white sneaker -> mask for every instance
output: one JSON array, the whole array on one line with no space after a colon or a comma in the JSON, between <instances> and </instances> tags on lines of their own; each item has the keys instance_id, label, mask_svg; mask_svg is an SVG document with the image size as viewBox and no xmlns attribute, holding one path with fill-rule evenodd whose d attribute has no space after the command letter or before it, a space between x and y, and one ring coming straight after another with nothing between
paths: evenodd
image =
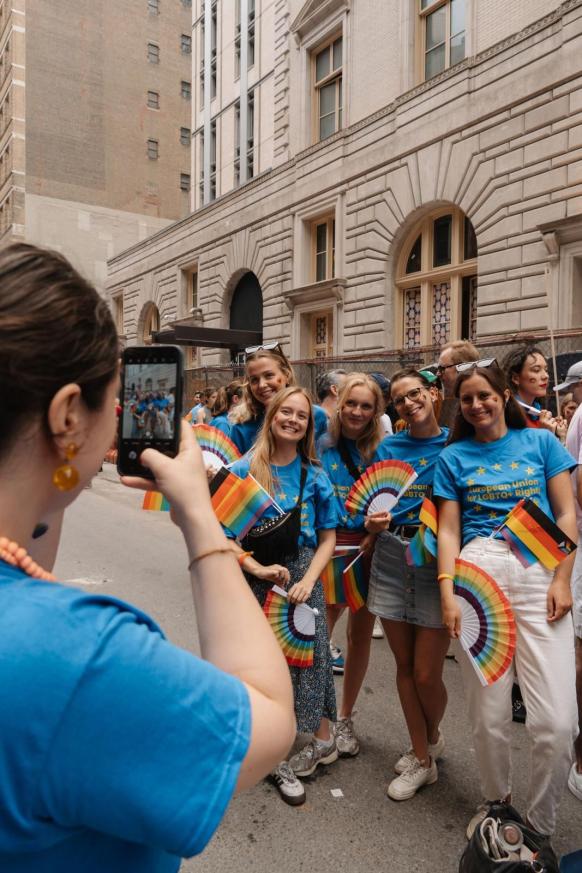
<instances>
[{"instance_id":1,"label":"white sneaker","mask_svg":"<svg viewBox=\"0 0 582 873\"><path fill-rule=\"evenodd\" d=\"M415 758L414 750L411 747L396 763L394 767L394 772L398 774L404 773L412 764ZM431 758L436 761L442 757L445 747L445 740L443 734L439 730L439 734L436 744L428 744L428 753Z\"/></svg>"},{"instance_id":2,"label":"white sneaker","mask_svg":"<svg viewBox=\"0 0 582 873\"><path fill-rule=\"evenodd\" d=\"M326 765L337 761L339 756L334 737L329 745L323 746L314 739L310 740L301 750L292 757L288 763L295 776L306 777L312 775L320 764Z\"/></svg>"},{"instance_id":3,"label":"white sneaker","mask_svg":"<svg viewBox=\"0 0 582 873\"><path fill-rule=\"evenodd\" d=\"M394 779L389 785L387 789L387 794L392 800L402 801L412 798L422 786L433 784L438 780L438 772L436 763L432 758L429 766L423 766L419 760L415 758L410 768Z\"/></svg>"},{"instance_id":4,"label":"white sneaker","mask_svg":"<svg viewBox=\"0 0 582 873\"><path fill-rule=\"evenodd\" d=\"M343 757L351 757L356 756L359 752L359 742L353 727L353 721L351 717L339 718L333 728L338 754Z\"/></svg>"},{"instance_id":5,"label":"white sneaker","mask_svg":"<svg viewBox=\"0 0 582 873\"><path fill-rule=\"evenodd\" d=\"M271 779L277 788L283 800L290 805L300 805L304 803L306 798L304 787L295 775L288 762L284 761L275 768L271 774Z\"/></svg>"},{"instance_id":6,"label":"white sneaker","mask_svg":"<svg viewBox=\"0 0 582 873\"><path fill-rule=\"evenodd\" d=\"M373 639L380 639L384 637L384 633L382 625L380 619L376 617L373 628L372 635Z\"/></svg>"},{"instance_id":7,"label":"white sneaker","mask_svg":"<svg viewBox=\"0 0 582 873\"><path fill-rule=\"evenodd\" d=\"M578 799L582 801L582 773L578 772L576 764L575 762L570 769L568 780L568 787L572 794Z\"/></svg>"}]
</instances>

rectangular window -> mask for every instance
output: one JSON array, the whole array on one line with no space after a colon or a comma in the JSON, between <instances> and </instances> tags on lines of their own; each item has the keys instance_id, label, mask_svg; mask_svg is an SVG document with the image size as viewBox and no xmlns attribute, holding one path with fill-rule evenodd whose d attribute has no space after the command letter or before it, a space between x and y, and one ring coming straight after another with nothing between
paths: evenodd
<instances>
[{"instance_id":1,"label":"rectangular window","mask_svg":"<svg viewBox=\"0 0 582 873\"><path fill-rule=\"evenodd\" d=\"M433 267L443 266L451 263L452 239L452 215L445 215L434 220L433 231Z\"/></svg>"},{"instance_id":2,"label":"rectangular window","mask_svg":"<svg viewBox=\"0 0 582 873\"><path fill-rule=\"evenodd\" d=\"M181 0L181 3L184 8L191 8L192 6L192 0Z\"/></svg>"},{"instance_id":3,"label":"rectangular window","mask_svg":"<svg viewBox=\"0 0 582 873\"><path fill-rule=\"evenodd\" d=\"M147 91L147 107L154 109L159 109L159 93L155 91Z\"/></svg>"},{"instance_id":4,"label":"rectangular window","mask_svg":"<svg viewBox=\"0 0 582 873\"><path fill-rule=\"evenodd\" d=\"M185 34L181 34L180 45L182 54L191 54L192 50L192 41L190 36Z\"/></svg>"},{"instance_id":5,"label":"rectangular window","mask_svg":"<svg viewBox=\"0 0 582 873\"><path fill-rule=\"evenodd\" d=\"M448 281L433 285L432 290L432 343L437 346L441 346L448 342L450 335L451 307L451 285Z\"/></svg>"},{"instance_id":6,"label":"rectangular window","mask_svg":"<svg viewBox=\"0 0 582 873\"><path fill-rule=\"evenodd\" d=\"M342 116L343 93L342 70L342 60L343 50L342 37L339 37L316 53L314 57L314 72L317 127L317 139L322 140L341 129L343 121Z\"/></svg>"},{"instance_id":7,"label":"rectangular window","mask_svg":"<svg viewBox=\"0 0 582 873\"><path fill-rule=\"evenodd\" d=\"M246 150L247 170L247 180L253 179L255 172L255 162L254 158L255 154L254 149L254 120L255 116L254 109L254 92L249 92L248 97L247 124L248 124L247 133L247 146Z\"/></svg>"},{"instance_id":8,"label":"rectangular window","mask_svg":"<svg viewBox=\"0 0 582 873\"><path fill-rule=\"evenodd\" d=\"M154 139L147 139L147 155L150 160L157 160L159 156L159 144L158 140Z\"/></svg>"},{"instance_id":9,"label":"rectangular window","mask_svg":"<svg viewBox=\"0 0 582 873\"><path fill-rule=\"evenodd\" d=\"M210 200L212 201L216 199L216 155L217 151L216 142L216 120L212 120L210 127Z\"/></svg>"},{"instance_id":10,"label":"rectangular window","mask_svg":"<svg viewBox=\"0 0 582 873\"><path fill-rule=\"evenodd\" d=\"M191 99L191 83L182 79L181 84L181 94L182 98L189 100Z\"/></svg>"},{"instance_id":11,"label":"rectangular window","mask_svg":"<svg viewBox=\"0 0 582 873\"><path fill-rule=\"evenodd\" d=\"M216 0L214 0L211 9L211 53L210 76L210 99L212 100L216 97L217 85L217 4Z\"/></svg>"},{"instance_id":12,"label":"rectangular window","mask_svg":"<svg viewBox=\"0 0 582 873\"><path fill-rule=\"evenodd\" d=\"M159 0L148 0L148 11L150 15L159 15Z\"/></svg>"},{"instance_id":13,"label":"rectangular window","mask_svg":"<svg viewBox=\"0 0 582 873\"><path fill-rule=\"evenodd\" d=\"M234 187L238 186L240 183L240 101L236 101L234 108Z\"/></svg>"},{"instance_id":14,"label":"rectangular window","mask_svg":"<svg viewBox=\"0 0 582 873\"><path fill-rule=\"evenodd\" d=\"M200 168L199 183L199 196L200 206L204 205L204 157L205 149L204 132L201 130L199 138L199 164Z\"/></svg>"},{"instance_id":15,"label":"rectangular window","mask_svg":"<svg viewBox=\"0 0 582 873\"><path fill-rule=\"evenodd\" d=\"M333 318L333 314L329 311L314 313L311 317L311 346L310 350L312 358L324 358L333 355L333 340L332 336Z\"/></svg>"},{"instance_id":16,"label":"rectangular window","mask_svg":"<svg viewBox=\"0 0 582 873\"><path fill-rule=\"evenodd\" d=\"M199 76L200 84L200 98L201 106L204 107L205 91L205 27L204 22L202 20L200 30L200 50L199 54L200 58Z\"/></svg>"},{"instance_id":17,"label":"rectangular window","mask_svg":"<svg viewBox=\"0 0 582 873\"><path fill-rule=\"evenodd\" d=\"M313 261L314 265L313 272L313 281L318 282L328 280L334 277L335 273L335 222L334 217L330 217L318 220L312 224L312 239Z\"/></svg>"},{"instance_id":18,"label":"rectangular window","mask_svg":"<svg viewBox=\"0 0 582 873\"><path fill-rule=\"evenodd\" d=\"M255 0L248 0L248 68L250 69L255 64Z\"/></svg>"},{"instance_id":19,"label":"rectangular window","mask_svg":"<svg viewBox=\"0 0 582 873\"><path fill-rule=\"evenodd\" d=\"M114 313L115 323L118 334L123 334L124 322L124 313L123 296L121 295L114 299Z\"/></svg>"},{"instance_id":20,"label":"rectangular window","mask_svg":"<svg viewBox=\"0 0 582 873\"><path fill-rule=\"evenodd\" d=\"M190 191L191 178L190 174L184 173L180 173L180 189L187 192Z\"/></svg>"},{"instance_id":21,"label":"rectangular window","mask_svg":"<svg viewBox=\"0 0 582 873\"><path fill-rule=\"evenodd\" d=\"M148 43L147 48L147 59L149 63L155 64L159 63L160 50L158 45L153 43Z\"/></svg>"},{"instance_id":22,"label":"rectangular window","mask_svg":"<svg viewBox=\"0 0 582 873\"><path fill-rule=\"evenodd\" d=\"M235 70L234 72L235 80L240 78L241 46L241 22L240 18L241 14L241 0L235 0L235 35L234 39L235 57Z\"/></svg>"},{"instance_id":23,"label":"rectangular window","mask_svg":"<svg viewBox=\"0 0 582 873\"><path fill-rule=\"evenodd\" d=\"M422 31L423 59L423 69L424 79L429 79L446 69L462 61L465 57L465 0L420 0L420 20Z\"/></svg>"},{"instance_id":24,"label":"rectangular window","mask_svg":"<svg viewBox=\"0 0 582 873\"><path fill-rule=\"evenodd\" d=\"M476 329L477 319L477 276L465 276L462 280L461 321L461 336L466 339L472 340L476 338L477 333Z\"/></svg>"},{"instance_id":25,"label":"rectangular window","mask_svg":"<svg viewBox=\"0 0 582 873\"><path fill-rule=\"evenodd\" d=\"M185 146L190 146L191 136L189 128L181 127L180 130L180 143Z\"/></svg>"},{"instance_id":26,"label":"rectangular window","mask_svg":"<svg viewBox=\"0 0 582 873\"><path fill-rule=\"evenodd\" d=\"M404 347L408 349L416 348L421 345L421 287L407 289L404 293Z\"/></svg>"}]
</instances>

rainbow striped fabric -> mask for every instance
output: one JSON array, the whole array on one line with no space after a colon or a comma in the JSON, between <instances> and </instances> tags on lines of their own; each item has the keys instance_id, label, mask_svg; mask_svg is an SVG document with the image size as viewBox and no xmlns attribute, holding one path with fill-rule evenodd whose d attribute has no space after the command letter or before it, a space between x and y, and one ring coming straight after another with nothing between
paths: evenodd
<instances>
[{"instance_id":1,"label":"rainbow striped fabric","mask_svg":"<svg viewBox=\"0 0 582 873\"><path fill-rule=\"evenodd\" d=\"M241 479L233 473L223 468L216 474L211 484L211 502L218 520L238 538L242 539L269 507L274 505L270 496L252 476L248 475L245 479Z\"/></svg>"},{"instance_id":2,"label":"rainbow striped fabric","mask_svg":"<svg viewBox=\"0 0 582 873\"><path fill-rule=\"evenodd\" d=\"M535 502L528 498L521 499L506 517L498 530L522 565L527 568L537 561L550 570L555 570L559 563L572 553L577 546L543 511Z\"/></svg>"},{"instance_id":3,"label":"rainbow striped fabric","mask_svg":"<svg viewBox=\"0 0 582 873\"><path fill-rule=\"evenodd\" d=\"M326 603L330 605L348 605L352 612L356 612L365 604L367 597L367 585L363 563L360 559L363 553L353 549L343 549L339 546L336 553L327 564L320 577L323 585Z\"/></svg>"},{"instance_id":4,"label":"rainbow striped fabric","mask_svg":"<svg viewBox=\"0 0 582 873\"><path fill-rule=\"evenodd\" d=\"M146 491L143 498L142 509L150 511L160 511L165 512L170 510L170 505L168 501L162 493L155 491Z\"/></svg>"},{"instance_id":5,"label":"rainbow striped fabric","mask_svg":"<svg viewBox=\"0 0 582 873\"><path fill-rule=\"evenodd\" d=\"M409 565L419 567L423 566L436 558L437 548L438 516L437 509L430 492L423 500L419 514L420 525L418 531L409 543L406 550L406 560Z\"/></svg>"}]
</instances>

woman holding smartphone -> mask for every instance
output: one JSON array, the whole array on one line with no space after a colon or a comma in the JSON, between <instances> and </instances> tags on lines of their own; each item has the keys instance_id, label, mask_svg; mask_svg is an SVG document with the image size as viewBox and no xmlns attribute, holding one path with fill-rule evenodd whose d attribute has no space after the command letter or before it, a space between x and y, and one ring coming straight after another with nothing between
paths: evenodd
<instances>
[{"instance_id":1,"label":"woman holding smartphone","mask_svg":"<svg viewBox=\"0 0 582 873\"><path fill-rule=\"evenodd\" d=\"M384 458L384 436L381 424L381 417L384 411L384 399L376 381L364 373L352 373L347 376L338 397L337 411L330 424L328 438L322 442L329 443L321 455L322 464L332 484L336 501L336 507L340 525L336 533L336 548L349 547L363 551L364 572L368 583L375 536L366 530L366 519L362 514L352 515L345 509L345 501L353 484L371 464ZM334 730L338 751L341 756L356 756L359 751L359 742L353 727L353 710L367 670L374 622L374 617L364 605L359 611L349 613L347 627L347 646L341 708ZM327 605L327 614L330 637L344 606ZM372 517L380 528L390 519L383 513Z\"/></svg>"},{"instance_id":2,"label":"woman holding smartphone","mask_svg":"<svg viewBox=\"0 0 582 873\"><path fill-rule=\"evenodd\" d=\"M286 586L292 603L305 603L317 610L314 661L311 667L290 667L298 733L313 733L313 739L288 761L283 761L273 770L272 778L283 799L293 806L305 801L305 791L298 778L311 775L320 764L328 764L336 761L339 753L329 727L337 713L322 583L319 576L334 552L337 518L331 484L314 455L314 424L311 400L307 392L299 387L288 387L278 392L269 404L263 427L251 452L232 466L233 472L243 478L250 473L273 497L282 510L294 514L287 521L288 530L282 533L284 542L274 550L281 553L280 564L265 564L259 562L261 542L256 540L254 556L237 550L251 589L262 606L273 583ZM261 520L277 515L272 506Z\"/></svg>"},{"instance_id":3,"label":"woman holding smartphone","mask_svg":"<svg viewBox=\"0 0 582 873\"><path fill-rule=\"evenodd\" d=\"M406 559L407 546L418 531L420 508L432 485L435 465L446 441L448 430L439 426L435 413L438 391L423 374L410 367L396 373L391 380L391 398L397 412L405 423L406 429L387 439L382 447L383 457L406 461L414 467L418 477L393 509L389 529L379 534L374 551L367 608L380 618L397 666L396 684L410 737L410 749L397 760L394 769L397 775L388 785L387 794L391 799L401 801L411 799L422 786L436 783L438 776L436 761L444 752L444 739L439 727L447 705L447 693L442 677L444 661L449 644L447 632L442 623L439 594L436 578L436 564L432 562L419 567L409 565ZM365 527L374 529L380 524L370 518Z\"/></svg>"},{"instance_id":4,"label":"woman holding smartphone","mask_svg":"<svg viewBox=\"0 0 582 873\"><path fill-rule=\"evenodd\" d=\"M245 352L245 376L243 400L231 415L232 423L230 437L242 454L246 453L256 440L265 418L266 411L277 392L285 387L296 385L296 378L292 367L278 342L247 348ZM321 407L313 406L315 421L315 438L316 440L327 430L327 416Z\"/></svg>"},{"instance_id":5,"label":"woman holding smartphone","mask_svg":"<svg viewBox=\"0 0 582 873\"><path fill-rule=\"evenodd\" d=\"M153 619L120 600L59 585L51 574L63 510L75 500L97 472L115 430L115 399L119 392L118 337L107 304L61 255L19 242L0 251L0 571L0 676L4 712L0 724L0 807L0 869L17 873L104 873L177 873L182 858L201 852L216 829L234 791L256 783L283 756L294 735L291 690L285 661L238 567L211 506L201 454L190 428L184 428L178 457L171 459L149 448L141 457L156 479L126 483L161 490L172 503L172 518L183 534L200 635L202 660L168 642ZM41 521L51 528L39 541L32 538Z\"/></svg>"},{"instance_id":6,"label":"woman holding smartphone","mask_svg":"<svg viewBox=\"0 0 582 873\"><path fill-rule=\"evenodd\" d=\"M459 375L455 391L461 404L449 444L438 461L433 490L439 501L438 566L444 624L452 638L460 636L461 614L452 590L457 556L487 570L510 600L516 623L516 647L513 666L491 686L483 687L467 657L462 657L461 664L483 796L486 802L469 823L468 836L486 815L490 801L511 801L511 757L512 685L516 672L527 711L526 727L532 742L532 751L527 818L532 829L549 836L554 830L557 807L568 777L573 743L577 733L573 626L567 615L571 607L570 576L574 554L563 560L553 574L538 562L525 569L496 530L522 497L530 497L570 537L576 540L576 524L569 472L574 466L573 459L548 430L527 430L523 414L495 362L488 367L470 367Z\"/></svg>"}]
</instances>

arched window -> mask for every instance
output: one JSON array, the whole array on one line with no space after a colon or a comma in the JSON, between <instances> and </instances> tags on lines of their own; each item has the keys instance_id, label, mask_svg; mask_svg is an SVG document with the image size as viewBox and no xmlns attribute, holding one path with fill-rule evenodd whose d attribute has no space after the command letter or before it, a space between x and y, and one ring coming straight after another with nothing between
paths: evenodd
<instances>
[{"instance_id":1,"label":"arched window","mask_svg":"<svg viewBox=\"0 0 582 873\"><path fill-rule=\"evenodd\" d=\"M473 339L476 331L477 279L477 242L471 222L458 207L448 206L433 212L416 225L405 240L397 266L396 280L399 317L398 345L408 348L431 345L440 346L454 339Z\"/></svg>"},{"instance_id":2,"label":"arched window","mask_svg":"<svg viewBox=\"0 0 582 873\"><path fill-rule=\"evenodd\" d=\"M160 331L160 317L159 312L155 304L151 303L146 311L143 324L143 340L144 344L151 344L153 341L153 333Z\"/></svg>"},{"instance_id":3,"label":"arched window","mask_svg":"<svg viewBox=\"0 0 582 873\"><path fill-rule=\"evenodd\" d=\"M263 332L263 300L260 284L255 274L249 271L241 277L233 293L230 308L229 328L233 329Z\"/></svg>"}]
</instances>

